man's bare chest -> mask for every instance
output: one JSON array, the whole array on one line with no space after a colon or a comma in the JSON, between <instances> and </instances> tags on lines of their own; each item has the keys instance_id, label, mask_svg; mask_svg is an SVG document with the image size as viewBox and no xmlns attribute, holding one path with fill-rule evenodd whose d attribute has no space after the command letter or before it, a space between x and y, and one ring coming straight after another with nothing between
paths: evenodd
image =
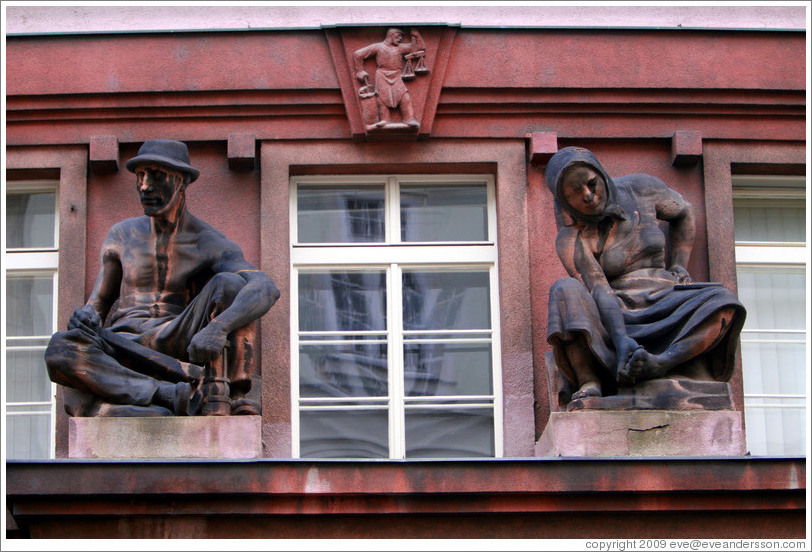
<instances>
[{"instance_id":1,"label":"man's bare chest","mask_svg":"<svg viewBox=\"0 0 812 552\"><path fill-rule=\"evenodd\" d=\"M154 235L152 240L146 240L140 244L126 248L121 254L122 278L122 286L141 292L151 291L180 293L186 291L190 280L211 267L211 260L196 240L190 239L167 238Z\"/></svg>"}]
</instances>

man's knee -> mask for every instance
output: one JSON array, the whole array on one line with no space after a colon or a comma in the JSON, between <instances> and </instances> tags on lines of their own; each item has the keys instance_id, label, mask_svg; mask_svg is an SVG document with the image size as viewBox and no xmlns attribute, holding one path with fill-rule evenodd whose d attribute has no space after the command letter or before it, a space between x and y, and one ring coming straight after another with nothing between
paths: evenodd
<instances>
[{"instance_id":1,"label":"man's knee","mask_svg":"<svg viewBox=\"0 0 812 552\"><path fill-rule=\"evenodd\" d=\"M219 294L221 294L229 300L234 298L245 285L246 281L240 276L234 273L226 272L224 273L219 273L212 277L206 286L213 286Z\"/></svg>"},{"instance_id":2,"label":"man's knee","mask_svg":"<svg viewBox=\"0 0 812 552\"><path fill-rule=\"evenodd\" d=\"M68 384L70 374L77 370L79 366L79 358L84 354L79 350L89 346L82 332L78 328L53 334L44 354L47 369L50 379L56 383L64 385Z\"/></svg>"}]
</instances>

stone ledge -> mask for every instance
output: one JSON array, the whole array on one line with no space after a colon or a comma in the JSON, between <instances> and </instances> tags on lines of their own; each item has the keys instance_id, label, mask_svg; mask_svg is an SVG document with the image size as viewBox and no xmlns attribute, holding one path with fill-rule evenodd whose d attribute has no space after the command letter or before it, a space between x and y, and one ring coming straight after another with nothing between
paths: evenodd
<instances>
[{"instance_id":1,"label":"stone ledge","mask_svg":"<svg viewBox=\"0 0 812 552\"><path fill-rule=\"evenodd\" d=\"M643 457L720 456L743 456L746 452L742 416L739 411L683 411L645 410L641 411L591 411L553 412L544 431L535 448L537 457L592 457L639 456Z\"/></svg>"},{"instance_id":2,"label":"stone ledge","mask_svg":"<svg viewBox=\"0 0 812 552\"><path fill-rule=\"evenodd\" d=\"M806 526L806 458L727 457L723 458L514 458L459 460L317 460L303 459L199 460L8 460L6 468L7 507L19 529L16 538L218 538L307 539L318 533L320 538L440 539L595 538L804 538Z\"/></svg>"},{"instance_id":3,"label":"stone ledge","mask_svg":"<svg viewBox=\"0 0 812 552\"><path fill-rule=\"evenodd\" d=\"M262 452L260 416L208 416L204 417L160 417L126 418L101 417L93 418L69 418L69 458L114 459L189 458L259 458Z\"/></svg>"}]
</instances>

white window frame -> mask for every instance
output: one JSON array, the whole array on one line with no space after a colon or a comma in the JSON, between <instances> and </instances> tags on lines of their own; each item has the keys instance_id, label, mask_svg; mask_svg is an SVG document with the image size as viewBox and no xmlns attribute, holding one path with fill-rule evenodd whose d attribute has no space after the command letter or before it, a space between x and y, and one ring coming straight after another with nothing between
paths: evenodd
<instances>
[{"instance_id":1,"label":"white window frame","mask_svg":"<svg viewBox=\"0 0 812 552\"><path fill-rule=\"evenodd\" d=\"M58 321L59 215L59 181L53 179L25 180L6 181L6 195L38 193L39 192L54 193L54 238L52 247L32 248L5 248L3 275L4 285L7 278L33 276L51 276L52 284L52 299L53 303L51 329L52 333L57 329ZM56 445L55 431L56 423L56 385L52 381L50 385L49 401L25 402L13 402L8 400L5 369L3 373L4 402L3 406L5 416L46 415L50 416L49 457L55 459ZM40 338L44 336L8 336L2 335L4 356L7 349L30 350L44 350L46 346L33 345L15 347L12 343ZM8 407L33 407L48 406L48 411L24 410L9 412ZM5 366L5 355L2 362Z\"/></svg>"},{"instance_id":2,"label":"white window frame","mask_svg":"<svg viewBox=\"0 0 812 552\"><path fill-rule=\"evenodd\" d=\"M501 372L501 351L499 319L498 253L496 243L496 206L494 177L481 174L430 175L394 175L293 176L290 183L291 287L290 294L292 457L300 458L300 412L302 407L314 410L331 408L322 406L307 406L308 402L327 403L331 399L300 399L299 394L299 354L298 277L299 272L334 270L379 270L385 272L387 285L387 321L386 338L390 352L403 352L402 306L401 283L404 269L488 271L490 287L491 329L470 331L480 336L489 332L490 337L480 341L491 343L492 359L492 395L472 396L432 397L438 404L444 400L467 400L463 403L426 405L427 399L421 398L420 408L449 408L478 405L492 409L494 422L494 457L503 456L503 408ZM378 243L357 243L303 244L298 242L298 221L297 188L301 185L383 185L385 190L385 241ZM399 187L400 182L443 185L485 183L487 191L487 240L466 242L401 242ZM370 402L383 403L389 414L389 459L405 458L405 413L410 401L403 388L404 366L402 354L389 354L388 396L365 399ZM454 335L465 334L465 330L455 331ZM366 400L353 398L353 403Z\"/></svg>"},{"instance_id":3,"label":"white window frame","mask_svg":"<svg viewBox=\"0 0 812 552\"><path fill-rule=\"evenodd\" d=\"M783 269L796 270L802 267L805 271L808 292L809 290L808 249L807 242L775 241L752 241L736 240L735 245L736 268L765 269L773 274ZM746 176L733 175L732 179L734 204L737 200L802 200L806 206L806 194L805 177L772 175ZM740 338L741 344L804 344L807 368L809 367L808 333L809 327L807 313L807 327L803 329L743 329ZM806 409L808 401L806 394L757 394L744 392L745 409ZM747 369L747 358L743 357L743 369ZM762 334L771 334L776 337L764 338ZM760 400L765 402L754 403L748 399ZM807 378L811 376L807 370Z\"/></svg>"}]
</instances>

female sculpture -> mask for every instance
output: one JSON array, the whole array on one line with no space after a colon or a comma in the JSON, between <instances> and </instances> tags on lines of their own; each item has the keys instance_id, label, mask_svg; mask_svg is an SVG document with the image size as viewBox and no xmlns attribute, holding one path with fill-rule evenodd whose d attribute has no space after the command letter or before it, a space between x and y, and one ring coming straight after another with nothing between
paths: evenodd
<instances>
[{"instance_id":1,"label":"female sculpture","mask_svg":"<svg viewBox=\"0 0 812 552\"><path fill-rule=\"evenodd\" d=\"M555 154L547 166L545 178L555 198L559 232L556 243L557 253L571 276L557 281L550 290L547 340L553 347L556 365L576 390L572 400L612 394L638 382L665 377L725 381L732 375L737 337L744 323L745 311L733 293L714 283L694 284L686 269L695 233L692 205L654 176L638 174L612 179L590 151L570 146ZM669 222L670 249L666 259L666 238L659 226L659 220Z\"/></svg>"}]
</instances>

